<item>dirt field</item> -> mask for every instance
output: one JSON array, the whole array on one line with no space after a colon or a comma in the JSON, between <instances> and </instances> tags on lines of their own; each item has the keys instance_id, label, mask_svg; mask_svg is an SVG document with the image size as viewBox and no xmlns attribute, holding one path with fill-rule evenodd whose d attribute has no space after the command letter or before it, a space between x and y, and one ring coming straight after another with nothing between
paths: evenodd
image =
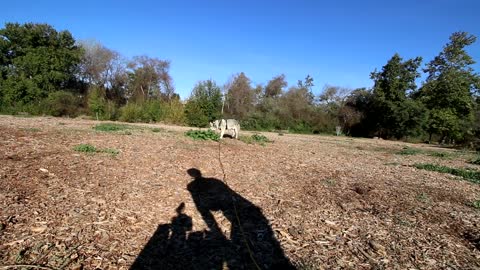
<instances>
[{"instance_id":1,"label":"dirt field","mask_svg":"<svg viewBox=\"0 0 480 270\"><path fill-rule=\"evenodd\" d=\"M158 125L137 125L128 131L102 132L91 129L100 122L87 120L54 118L23 118L0 115L0 270L9 265L33 265L61 269L252 269L260 268L343 269L480 269L480 211L471 206L471 202L480 199L480 186L452 175L416 169L410 165L421 162L446 165L459 168L480 166L468 164L471 153L389 141L338 137L264 133L272 142L264 146L226 139L220 145L222 162L226 176L225 182L218 156L219 145L212 141L195 141L182 134L190 128ZM436 151L449 151L450 159L423 154L411 155L396 154L405 146ZM101 149L117 149L120 154L96 153L91 154L74 151L75 146L87 143Z\"/></svg>"}]
</instances>

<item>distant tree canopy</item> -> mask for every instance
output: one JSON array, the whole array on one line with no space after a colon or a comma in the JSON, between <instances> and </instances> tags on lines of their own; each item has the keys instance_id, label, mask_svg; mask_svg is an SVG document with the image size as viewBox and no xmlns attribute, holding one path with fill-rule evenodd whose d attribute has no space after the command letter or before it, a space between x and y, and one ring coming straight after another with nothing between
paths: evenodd
<instances>
[{"instance_id":1,"label":"distant tree canopy","mask_svg":"<svg viewBox=\"0 0 480 270\"><path fill-rule=\"evenodd\" d=\"M193 126L197 126L202 127L207 126L209 122L221 118L222 99L222 95L220 87L216 83L215 81L210 79L205 81L198 82L192 91L191 95L186 104L186 115L188 123Z\"/></svg>"},{"instance_id":2,"label":"distant tree canopy","mask_svg":"<svg viewBox=\"0 0 480 270\"><path fill-rule=\"evenodd\" d=\"M207 127L209 121L222 118L234 118L240 121L243 129L262 130L285 130L304 133L333 133L340 128L345 135L402 139L412 138L450 143L476 143L480 149L480 76L473 68L474 61L465 49L476 41L476 37L465 32L454 32L441 52L422 68L422 58L403 59L399 54L394 54L380 70L374 70L370 75L374 87L351 89L327 84L320 93L314 94L314 78L308 75L294 85L288 85L286 76L282 74L275 75L264 84L253 85L251 80L243 71L234 75L221 87L212 79L200 81L194 86L188 99L183 102L175 91L174 83L170 73L170 61L145 55L128 58L96 41L76 41L68 31L58 31L48 24L25 23L7 23L0 31L0 113L28 112L32 114L48 114L56 116L74 116L80 114L87 114L98 119L150 122L166 122L201 127ZM423 71L428 76L424 82L419 83Z\"/></svg>"},{"instance_id":3,"label":"distant tree canopy","mask_svg":"<svg viewBox=\"0 0 480 270\"><path fill-rule=\"evenodd\" d=\"M15 23L7 23L4 29L0 29L0 85L2 89L1 94L2 100L4 105L12 106L31 103L47 97L50 93L61 90L74 90L75 84L75 75L81 59L82 51L75 43L75 41L70 32L66 31L57 32L54 28L46 24L37 24L29 23L22 25Z\"/></svg>"}]
</instances>

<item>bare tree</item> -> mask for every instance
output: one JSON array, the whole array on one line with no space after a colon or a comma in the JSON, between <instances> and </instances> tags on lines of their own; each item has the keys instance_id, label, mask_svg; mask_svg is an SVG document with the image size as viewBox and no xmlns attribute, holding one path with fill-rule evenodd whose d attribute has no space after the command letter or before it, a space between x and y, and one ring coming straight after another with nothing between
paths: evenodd
<instances>
[{"instance_id":1,"label":"bare tree","mask_svg":"<svg viewBox=\"0 0 480 270\"><path fill-rule=\"evenodd\" d=\"M251 86L251 82L249 78L242 72L240 74L236 75L227 83L226 87L227 91L226 100L226 112L227 114L240 120L245 119L248 113L253 110L255 93Z\"/></svg>"},{"instance_id":2,"label":"bare tree","mask_svg":"<svg viewBox=\"0 0 480 270\"><path fill-rule=\"evenodd\" d=\"M161 98L169 100L173 97L174 91L173 80L169 74L170 62L168 61L146 56L136 56L128 63L129 73L129 93L136 101L143 101L153 97Z\"/></svg>"}]
</instances>

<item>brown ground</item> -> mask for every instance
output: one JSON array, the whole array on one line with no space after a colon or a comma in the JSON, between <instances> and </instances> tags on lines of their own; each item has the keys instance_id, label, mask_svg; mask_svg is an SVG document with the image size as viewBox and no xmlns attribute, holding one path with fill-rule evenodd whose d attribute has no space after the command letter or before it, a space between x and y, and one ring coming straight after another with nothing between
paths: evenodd
<instances>
[{"instance_id":1,"label":"brown ground","mask_svg":"<svg viewBox=\"0 0 480 270\"><path fill-rule=\"evenodd\" d=\"M146 269L190 268L195 269L254 268L253 258L260 268L274 268L275 262L288 258L291 264L303 269L480 269L480 212L469 205L480 198L480 186L450 175L416 169L408 165L420 162L436 163L455 167L478 166L467 164L470 153L456 152L452 160L424 155L403 156L396 154L406 143L369 139L265 133L274 142L261 147L225 138L221 143L222 159L227 179L225 183L218 157L218 143L211 141L195 141L182 135L189 128L157 125L138 125L129 135L124 132L97 132L91 128L99 122L79 119L45 118L23 118L0 115L0 265L31 264L58 269L129 269ZM103 153L87 154L73 151L73 146L86 142L100 148L115 148L121 152L116 156ZM191 184L192 178L186 171L192 168L200 170L209 183L205 186ZM162 127L160 132L152 132L148 127ZM436 149L427 145L414 145L418 148ZM243 227L236 226L238 217ZM249 244L250 253L246 247L245 238Z\"/></svg>"}]
</instances>

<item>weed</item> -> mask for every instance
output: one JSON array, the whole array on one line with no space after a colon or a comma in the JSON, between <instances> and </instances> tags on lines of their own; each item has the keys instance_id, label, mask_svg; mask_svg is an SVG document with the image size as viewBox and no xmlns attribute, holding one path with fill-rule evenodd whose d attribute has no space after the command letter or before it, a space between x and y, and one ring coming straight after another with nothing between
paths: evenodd
<instances>
[{"instance_id":1,"label":"weed","mask_svg":"<svg viewBox=\"0 0 480 270\"><path fill-rule=\"evenodd\" d=\"M119 154L120 152L119 150L111 148L104 148L106 149L102 149L97 152L100 152L110 154L110 155L115 156Z\"/></svg>"},{"instance_id":2,"label":"weed","mask_svg":"<svg viewBox=\"0 0 480 270\"><path fill-rule=\"evenodd\" d=\"M239 136L239 140L247 144L253 144L257 143L265 147L266 143L271 142L266 136L259 134L253 134L255 135L247 136L242 136L244 135Z\"/></svg>"},{"instance_id":3,"label":"weed","mask_svg":"<svg viewBox=\"0 0 480 270\"><path fill-rule=\"evenodd\" d=\"M207 131L199 130L190 130L185 133L185 136L189 137L195 140L209 140L218 141L220 138L218 134L211 130L205 130Z\"/></svg>"},{"instance_id":4,"label":"weed","mask_svg":"<svg viewBox=\"0 0 480 270\"><path fill-rule=\"evenodd\" d=\"M480 200L476 200L477 201L473 201L471 204L472 207L476 209L480 209Z\"/></svg>"},{"instance_id":5,"label":"weed","mask_svg":"<svg viewBox=\"0 0 480 270\"><path fill-rule=\"evenodd\" d=\"M42 130L38 128L25 128L22 130L30 132L39 132Z\"/></svg>"},{"instance_id":6,"label":"weed","mask_svg":"<svg viewBox=\"0 0 480 270\"><path fill-rule=\"evenodd\" d=\"M265 136L260 134L259 134L255 134L251 136L254 141L260 143L266 143L271 141Z\"/></svg>"},{"instance_id":7,"label":"weed","mask_svg":"<svg viewBox=\"0 0 480 270\"><path fill-rule=\"evenodd\" d=\"M392 166L397 166L402 165L398 162L388 162L390 163L386 163L383 165Z\"/></svg>"},{"instance_id":8,"label":"weed","mask_svg":"<svg viewBox=\"0 0 480 270\"><path fill-rule=\"evenodd\" d=\"M75 151L87 153L106 153L111 155L114 156L118 155L120 153L119 150L111 148L99 149L98 150L95 146L88 144L81 144L74 147L74 149Z\"/></svg>"},{"instance_id":9,"label":"weed","mask_svg":"<svg viewBox=\"0 0 480 270\"><path fill-rule=\"evenodd\" d=\"M335 179L327 178L329 179L325 179L323 182L326 184L324 185L330 186L334 186L336 185L336 181Z\"/></svg>"},{"instance_id":10,"label":"weed","mask_svg":"<svg viewBox=\"0 0 480 270\"><path fill-rule=\"evenodd\" d=\"M97 152L97 150L95 146L88 144L81 144L74 147L74 149L75 151L89 153L93 153Z\"/></svg>"},{"instance_id":11,"label":"weed","mask_svg":"<svg viewBox=\"0 0 480 270\"><path fill-rule=\"evenodd\" d=\"M425 170L451 174L453 175L462 177L467 180L471 182L480 184L480 171L469 169L452 168L450 167L432 164L414 164L414 168L421 169Z\"/></svg>"},{"instance_id":12,"label":"weed","mask_svg":"<svg viewBox=\"0 0 480 270\"><path fill-rule=\"evenodd\" d=\"M98 124L92 128L95 129L93 130L108 132L113 132L126 130L131 128L131 126L126 125L122 124L108 123L101 123L103 124Z\"/></svg>"},{"instance_id":13,"label":"weed","mask_svg":"<svg viewBox=\"0 0 480 270\"><path fill-rule=\"evenodd\" d=\"M254 142L251 136L240 135L239 138L239 140L247 144L253 144Z\"/></svg>"},{"instance_id":14,"label":"weed","mask_svg":"<svg viewBox=\"0 0 480 270\"><path fill-rule=\"evenodd\" d=\"M477 158L470 161L471 164L480 165L480 156L477 157Z\"/></svg>"},{"instance_id":15,"label":"weed","mask_svg":"<svg viewBox=\"0 0 480 270\"><path fill-rule=\"evenodd\" d=\"M397 154L402 155L416 155L421 153L422 151L422 150L414 148L406 147L404 147L401 151L397 152Z\"/></svg>"},{"instance_id":16,"label":"weed","mask_svg":"<svg viewBox=\"0 0 480 270\"><path fill-rule=\"evenodd\" d=\"M163 130L159 128L152 128L151 131L155 133L161 132Z\"/></svg>"},{"instance_id":17,"label":"weed","mask_svg":"<svg viewBox=\"0 0 480 270\"><path fill-rule=\"evenodd\" d=\"M449 158L453 155L452 154L444 151L429 151L427 154L430 156L444 158Z\"/></svg>"},{"instance_id":18,"label":"weed","mask_svg":"<svg viewBox=\"0 0 480 270\"><path fill-rule=\"evenodd\" d=\"M429 199L429 198L427 194L422 192L422 193L417 196L418 199L423 202L427 202Z\"/></svg>"}]
</instances>

